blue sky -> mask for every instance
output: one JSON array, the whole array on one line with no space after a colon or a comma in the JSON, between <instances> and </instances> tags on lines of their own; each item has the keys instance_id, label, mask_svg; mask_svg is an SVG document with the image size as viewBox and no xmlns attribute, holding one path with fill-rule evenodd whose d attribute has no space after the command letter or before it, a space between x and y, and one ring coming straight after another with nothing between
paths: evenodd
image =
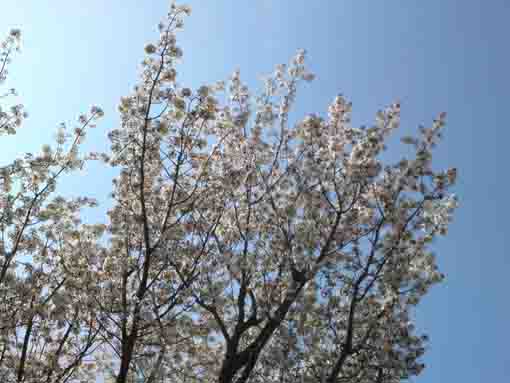
<instances>
[{"instance_id":1,"label":"blue sky","mask_svg":"<svg viewBox=\"0 0 510 383\"><path fill-rule=\"evenodd\" d=\"M326 113L327 104L340 92L354 102L353 121L358 124L372 124L376 110L398 99L402 104L402 134L416 133L418 124L429 124L439 111L449 112L446 136L436 154L436 165L458 166L460 175L456 189L461 205L448 236L435 244L441 269L447 274L446 283L433 289L417 312L419 325L431 335L430 349L424 360L429 368L415 381L422 383L457 381L467 383L484 381L503 382L510 378L510 354L507 347L510 318L506 279L510 262L505 253L509 239L506 219L509 215L507 170L510 135L507 122L510 57L507 39L510 34L510 3L504 0L478 1L463 0L393 1L346 0L306 1L289 0L219 1L190 0L193 11L180 38L185 54L180 70L180 83L194 86L225 78L237 67L248 84L256 84L258 76L272 70L274 64L287 62L297 48L307 48L310 66L317 75L317 80L301 89L297 110L300 114L312 112ZM70 122L93 104L102 105L107 116L90 135L87 148L101 150L107 147L106 132L118 124L116 108L119 98L129 92L135 81L145 42L157 38L156 25L169 3L162 0L143 1L131 0L87 1L41 0L29 2L4 2L0 16L0 34L12 27L21 27L24 34L23 52L15 59L9 84L18 89L30 115L18 136L0 138L0 164L26 151L36 151L42 143L51 141L56 127L62 120ZM92 195L105 202L112 173L92 164L79 177L68 178L62 186L66 193ZM387 156L397 157L403 148L392 146Z\"/></svg>"}]
</instances>

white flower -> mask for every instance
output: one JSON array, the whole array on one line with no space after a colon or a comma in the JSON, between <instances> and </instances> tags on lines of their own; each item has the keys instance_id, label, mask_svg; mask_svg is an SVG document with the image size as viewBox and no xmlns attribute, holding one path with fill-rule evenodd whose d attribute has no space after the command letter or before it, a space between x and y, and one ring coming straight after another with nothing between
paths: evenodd
<instances>
[{"instance_id":1,"label":"white flower","mask_svg":"<svg viewBox=\"0 0 510 383\"><path fill-rule=\"evenodd\" d=\"M207 96L209 93L209 88L206 86L201 86L198 90L198 94L203 97L207 97Z\"/></svg>"},{"instance_id":2,"label":"white flower","mask_svg":"<svg viewBox=\"0 0 510 383\"><path fill-rule=\"evenodd\" d=\"M188 5L181 5L176 8L177 13L178 12L182 12L189 16L191 13L191 7Z\"/></svg>"},{"instance_id":3,"label":"white flower","mask_svg":"<svg viewBox=\"0 0 510 383\"><path fill-rule=\"evenodd\" d=\"M144 47L145 52L148 54L152 54L156 52L157 51L157 47L154 44L150 43Z\"/></svg>"},{"instance_id":4,"label":"white flower","mask_svg":"<svg viewBox=\"0 0 510 383\"><path fill-rule=\"evenodd\" d=\"M92 106L91 108L91 112L95 117L99 118L104 116L104 112L101 107L97 106Z\"/></svg>"},{"instance_id":5,"label":"white flower","mask_svg":"<svg viewBox=\"0 0 510 383\"><path fill-rule=\"evenodd\" d=\"M305 60L306 51L303 49L299 49L301 50L298 50L296 55L294 59L294 63L298 65L303 65Z\"/></svg>"},{"instance_id":6,"label":"white flower","mask_svg":"<svg viewBox=\"0 0 510 383\"><path fill-rule=\"evenodd\" d=\"M11 28L9 35L18 40L21 38L21 30L17 28L13 28L12 30Z\"/></svg>"},{"instance_id":7,"label":"white flower","mask_svg":"<svg viewBox=\"0 0 510 383\"><path fill-rule=\"evenodd\" d=\"M309 72L304 72L302 76L302 79L308 82L310 82L314 80L315 79L315 75L313 73Z\"/></svg>"},{"instance_id":8,"label":"white flower","mask_svg":"<svg viewBox=\"0 0 510 383\"><path fill-rule=\"evenodd\" d=\"M186 88L182 88L180 92L180 95L183 97L190 97L192 93L191 90L192 89Z\"/></svg>"}]
</instances>

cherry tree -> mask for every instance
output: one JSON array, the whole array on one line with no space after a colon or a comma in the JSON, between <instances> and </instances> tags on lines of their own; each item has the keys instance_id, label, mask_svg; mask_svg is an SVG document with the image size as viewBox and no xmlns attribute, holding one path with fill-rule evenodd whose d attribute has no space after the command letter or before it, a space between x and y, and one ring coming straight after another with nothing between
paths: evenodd
<instances>
[{"instance_id":1,"label":"cherry tree","mask_svg":"<svg viewBox=\"0 0 510 383\"><path fill-rule=\"evenodd\" d=\"M351 123L352 104L343 96L336 96L324 112L292 121L289 116L301 86L315 78L306 65L306 52L300 49L287 65L280 65L264 80L261 92L250 92L237 70L228 80L191 89L179 83L176 65L184 55L175 38L191 8L173 4L165 20L159 24L160 39L146 45L139 80L132 93L120 99L121 126L109 132L110 152L78 154L86 131L104 112L97 106L81 118L73 133L60 129L55 147L44 146L40 155L29 154L2 169L3 185L0 221L2 231L0 373L6 382L91 382L98 373L116 382L321 382L394 382L420 374L428 336L417 333L413 322L414 308L430 287L444 278L437 268L432 245L436 236L445 235L458 201L449 190L455 183L456 169L437 170L432 161L433 148L440 140L447 117L442 113L416 136L401 139L414 154L391 163L382 159L388 137L399 128L400 106L397 102L378 112L372 127L354 127ZM58 177L96 158L118 169L107 224L84 225L80 220L80 208L96 204L85 196L71 199L55 195ZM0 114L0 130L12 135L25 115L21 105ZM12 31L3 47L1 79L5 78L7 66L19 40L19 31Z\"/></svg>"},{"instance_id":2,"label":"cherry tree","mask_svg":"<svg viewBox=\"0 0 510 383\"><path fill-rule=\"evenodd\" d=\"M153 370L148 375L148 381L152 381L163 367L165 358L176 352L176 347L185 340L179 333L179 327L186 326L182 314L190 311L192 304L190 284L197 277L198 267L208 252L207 243L221 216L221 209L212 212L204 207L222 203L214 199L215 189L206 183L202 170L197 170L194 162L203 154L199 151L206 145L207 120L213 116L214 105L207 100L198 97L186 104L192 93L186 89L177 90L175 63L182 55L182 50L176 45L175 30L182 27L182 15L189 12L187 7L173 7L166 23L160 23L161 40L156 44L149 44L145 47L146 57L143 63L140 81L131 95L122 98L119 108L122 126L110 133L111 153L102 155L103 159L120 169L120 174L114 181L113 195L115 202L109 213L110 221L109 228L111 247L98 259L97 270L98 280L102 287L102 294L98 302L98 320L104 330L104 339L118 357L117 382L125 382L131 369Z\"/></svg>"},{"instance_id":3,"label":"cherry tree","mask_svg":"<svg viewBox=\"0 0 510 383\"><path fill-rule=\"evenodd\" d=\"M0 226L0 248L1 256L0 277L1 315L0 344L0 377L7 382L66 382L71 377L86 377L86 370L80 370L83 361L92 350L98 332L97 326L93 324L94 312L85 295L80 295L84 288L91 285L92 280L87 280L87 268L85 253L97 251L98 227L80 225L79 208L95 204L93 200L86 198L71 199L54 195L59 177L82 166L83 160L79 155L78 148L84 138L87 127L91 127L103 113L99 107L93 107L88 115L80 115L77 126L71 134L63 125L59 128L54 146L44 145L38 154L28 153L1 169L2 175ZM27 115L22 104L9 106L3 104L0 114L0 132L14 135ZM7 78L9 64L14 53L19 50L21 34L19 30L12 30L1 46L0 61L0 82ZM17 92L12 88L2 98L3 103Z\"/></svg>"}]
</instances>

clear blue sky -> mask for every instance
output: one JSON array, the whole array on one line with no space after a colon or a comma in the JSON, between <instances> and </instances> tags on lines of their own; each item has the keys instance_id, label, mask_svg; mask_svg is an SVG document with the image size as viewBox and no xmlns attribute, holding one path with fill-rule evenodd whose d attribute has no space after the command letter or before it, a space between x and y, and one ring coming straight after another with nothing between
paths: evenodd
<instances>
[{"instance_id":1,"label":"clear blue sky","mask_svg":"<svg viewBox=\"0 0 510 383\"><path fill-rule=\"evenodd\" d=\"M422 383L453 382L510 382L510 354L508 350L510 315L507 279L510 261L506 254L510 231L506 219L509 215L507 170L510 136L507 118L510 58L507 39L510 34L510 4L508 0L472 1L468 0L386 1L355 0L305 1L290 0L216 1L192 0L193 14L180 38L186 56L179 75L181 83L193 86L226 78L237 66L249 84L256 84L257 76L272 70L275 63L285 63L298 47L309 51L309 63L319 78L301 90L299 112L325 112L328 103L338 92L347 95L354 103L354 122L361 124L372 124L375 111L398 98L403 104L402 133L416 132L418 124L429 124L439 111L447 111L449 116L445 140L437 152L436 165L458 166L460 173L457 191L461 204L449 236L436 243L440 266L448 276L444 285L434 288L417 313L419 325L431 335L430 349L425 359L428 369L415 381ZM136 80L137 66L142 57L144 43L156 37L156 24L166 11L167 1L111 0L68 1L60 0L3 2L0 14L0 31L6 33L10 27L21 27L24 33L24 51L14 62L10 84L18 88L31 115L17 137L0 138L0 164L20 153L38 149L42 143L50 141L58 122L72 120L92 104L102 105L107 116L89 138L88 148L106 149L106 132L118 123L116 106L120 96L127 94ZM81 176L68 179L64 191L95 196L104 201L110 187L111 172L90 165Z\"/></svg>"}]
</instances>

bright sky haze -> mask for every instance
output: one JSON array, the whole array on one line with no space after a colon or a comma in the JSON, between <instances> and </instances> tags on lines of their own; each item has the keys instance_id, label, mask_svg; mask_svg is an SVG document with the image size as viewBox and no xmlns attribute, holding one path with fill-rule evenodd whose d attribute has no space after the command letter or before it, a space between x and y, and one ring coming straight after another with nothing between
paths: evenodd
<instances>
[{"instance_id":1,"label":"bright sky haze","mask_svg":"<svg viewBox=\"0 0 510 383\"><path fill-rule=\"evenodd\" d=\"M510 3L506 0L371 1L367 0L307 1L289 0L217 1L191 0L192 12L178 38L184 51L184 60L178 67L179 83L193 87L227 78L237 68L241 68L241 77L255 89L259 77L273 70L275 64L287 62L299 47L308 51L308 65L318 78L299 89L295 119L313 111L326 115L328 103L340 92L353 102L353 122L358 125L373 124L376 111L397 100L402 104L402 126L399 135L416 133L420 124L429 126L440 111L448 112L444 141L436 150L435 165L444 168L455 165L459 170L459 179L455 191L461 201L449 234L434 244L440 267L447 277L444 283L434 287L417 310L418 326L432 338L424 360L428 368L415 381L419 383L456 382L504 382L510 380L510 354L508 350L510 314L507 292L510 261L506 253L510 229L505 219L510 215L507 180L510 133L507 123L510 56L506 42L510 33ZM59 0L4 2L0 14L0 34L6 35L11 27L22 28L23 48L13 61L7 86L16 87L30 115L17 136L0 138L0 164L5 164L24 152L38 150L42 144L52 142L56 127L63 121L71 123L94 103L104 108L105 117L88 136L86 149L105 150L109 146L105 135L119 123L116 107L121 96L128 94L135 83L145 43L158 39L157 24L167 11L168 1L110 0L69 1ZM103 204L86 216L91 220L104 219L100 212L105 210L113 172L98 164L90 164L82 174L64 180L61 184L64 193L94 196ZM386 156L398 158L407 149L394 139Z\"/></svg>"}]
</instances>

